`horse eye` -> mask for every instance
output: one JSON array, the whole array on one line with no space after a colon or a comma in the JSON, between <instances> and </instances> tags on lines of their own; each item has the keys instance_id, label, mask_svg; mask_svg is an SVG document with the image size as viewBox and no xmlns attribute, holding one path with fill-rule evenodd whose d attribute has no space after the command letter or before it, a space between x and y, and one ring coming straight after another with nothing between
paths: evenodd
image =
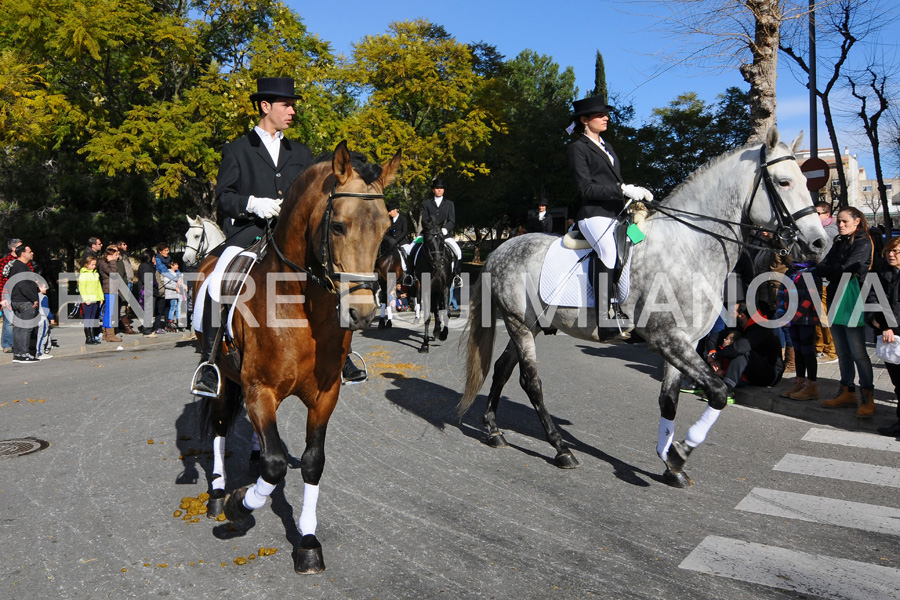
<instances>
[{"instance_id":1,"label":"horse eye","mask_svg":"<svg viewBox=\"0 0 900 600\"><path fill-rule=\"evenodd\" d=\"M332 232L337 235L343 235L345 232L345 227L343 223L338 222L334 222L331 226Z\"/></svg>"},{"instance_id":2,"label":"horse eye","mask_svg":"<svg viewBox=\"0 0 900 600\"><path fill-rule=\"evenodd\" d=\"M784 180L779 181L779 185L783 188L788 188L792 187L792 184L791 180L786 179Z\"/></svg>"}]
</instances>

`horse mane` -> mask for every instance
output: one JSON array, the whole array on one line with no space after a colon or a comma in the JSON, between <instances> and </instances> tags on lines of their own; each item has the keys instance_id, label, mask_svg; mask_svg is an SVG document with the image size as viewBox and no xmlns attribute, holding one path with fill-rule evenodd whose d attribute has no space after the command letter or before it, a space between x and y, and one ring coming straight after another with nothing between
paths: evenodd
<instances>
[{"instance_id":1,"label":"horse mane","mask_svg":"<svg viewBox=\"0 0 900 600\"><path fill-rule=\"evenodd\" d=\"M711 159L705 164L696 169L683 181L673 188L663 201L666 201L676 196L682 189L690 184L696 179L704 176L706 172L710 170L720 163L728 159L732 156L751 149L759 149L759 142L752 142L739 147Z\"/></svg>"},{"instance_id":2,"label":"horse mane","mask_svg":"<svg viewBox=\"0 0 900 600\"><path fill-rule=\"evenodd\" d=\"M367 185L372 183L380 178L382 171L382 167L377 163L370 163L365 155L359 152L353 151L349 151L352 167ZM325 162L330 162L333 160L334 152L327 152L321 154L315 158L309 168L317 164Z\"/></svg>"}]
</instances>

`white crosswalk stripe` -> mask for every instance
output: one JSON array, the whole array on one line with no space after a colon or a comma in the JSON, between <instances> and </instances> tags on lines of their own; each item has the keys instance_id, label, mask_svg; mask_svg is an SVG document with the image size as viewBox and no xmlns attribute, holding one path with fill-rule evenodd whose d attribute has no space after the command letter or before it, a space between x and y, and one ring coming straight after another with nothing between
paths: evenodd
<instances>
[{"instance_id":1,"label":"white crosswalk stripe","mask_svg":"<svg viewBox=\"0 0 900 600\"><path fill-rule=\"evenodd\" d=\"M819 597L846 600L896 600L900 578L900 570L844 559L831 557L715 536L709 536L681 563L680 568L692 570L743 581L805 593L813 594Z\"/></svg>"},{"instance_id":2,"label":"white crosswalk stripe","mask_svg":"<svg viewBox=\"0 0 900 600\"><path fill-rule=\"evenodd\" d=\"M900 488L900 469L884 466L859 463L830 459L792 454L787 454L774 468L774 470L843 480L869 484Z\"/></svg>"},{"instance_id":3,"label":"white crosswalk stripe","mask_svg":"<svg viewBox=\"0 0 900 600\"><path fill-rule=\"evenodd\" d=\"M844 599L900 599L900 569L748 541L709 535L680 563L680 568L825 598ZM900 509L820 496L756 487L737 504L736 510L795 521L803 521L900 537ZM891 488L900 488L900 469L887 466L787 453L772 469L783 473L834 479ZM855 449L900 453L900 441L863 433L812 428L802 437L803 441ZM884 462L884 454L877 461Z\"/></svg>"}]
</instances>

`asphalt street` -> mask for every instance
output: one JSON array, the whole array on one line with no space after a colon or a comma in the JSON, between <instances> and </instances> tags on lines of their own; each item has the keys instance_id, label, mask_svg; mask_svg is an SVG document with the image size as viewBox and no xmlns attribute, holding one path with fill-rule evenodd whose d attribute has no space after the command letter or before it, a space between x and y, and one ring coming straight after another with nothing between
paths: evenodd
<instances>
[{"instance_id":1,"label":"asphalt street","mask_svg":"<svg viewBox=\"0 0 900 600\"><path fill-rule=\"evenodd\" d=\"M662 483L662 463L655 455L660 360L640 346L604 346L557 336L539 340L539 366L548 406L582 467L563 471L553 467L553 452L515 376L507 386L497 419L512 447L496 451L484 444L481 418L487 387L461 420L455 410L462 384L459 319L448 341L434 343L428 355L417 354L422 332L402 315L397 327L355 334L354 347L367 361L371 377L366 383L345 386L329 428L318 518L327 571L305 577L293 573L291 554L296 542L302 483L297 461L268 503L243 527L235 528L200 517L185 520L182 499L205 493L211 462L199 437L195 407L186 389L197 358L192 342L180 337L89 353L64 353L39 365L0 365L0 440L41 439L50 446L27 455L0 458L0 598L261 598L579 598L895 598L900 585L900 496L899 442L849 427L835 427L743 406L728 407L687 465L695 486L676 490ZM243 417L228 441L229 488L252 482L257 475L248 463L250 427ZM297 399L288 399L279 410L279 429L292 457L302 454L305 410ZM702 401L683 395L676 427L679 438L707 407Z\"/></svg>"}]
</instances>

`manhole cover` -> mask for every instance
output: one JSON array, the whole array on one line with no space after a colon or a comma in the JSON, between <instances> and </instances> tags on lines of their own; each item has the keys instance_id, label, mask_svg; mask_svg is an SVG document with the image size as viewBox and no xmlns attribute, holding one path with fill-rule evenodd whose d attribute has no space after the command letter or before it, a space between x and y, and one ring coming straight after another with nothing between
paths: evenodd
<instances>
[{"instance_id":1,"label":"manhole cover","mask_svg":"<svg viewBox=\"0 0 900 600\"><path fill-rule=\"evenodd\" d=\"M0 458L6 458L16 456L21 456L40 451L50 446L49 442L35 438L24 438L22 439L4 440L0 441Z\"/></svg>"}]
</instances>

